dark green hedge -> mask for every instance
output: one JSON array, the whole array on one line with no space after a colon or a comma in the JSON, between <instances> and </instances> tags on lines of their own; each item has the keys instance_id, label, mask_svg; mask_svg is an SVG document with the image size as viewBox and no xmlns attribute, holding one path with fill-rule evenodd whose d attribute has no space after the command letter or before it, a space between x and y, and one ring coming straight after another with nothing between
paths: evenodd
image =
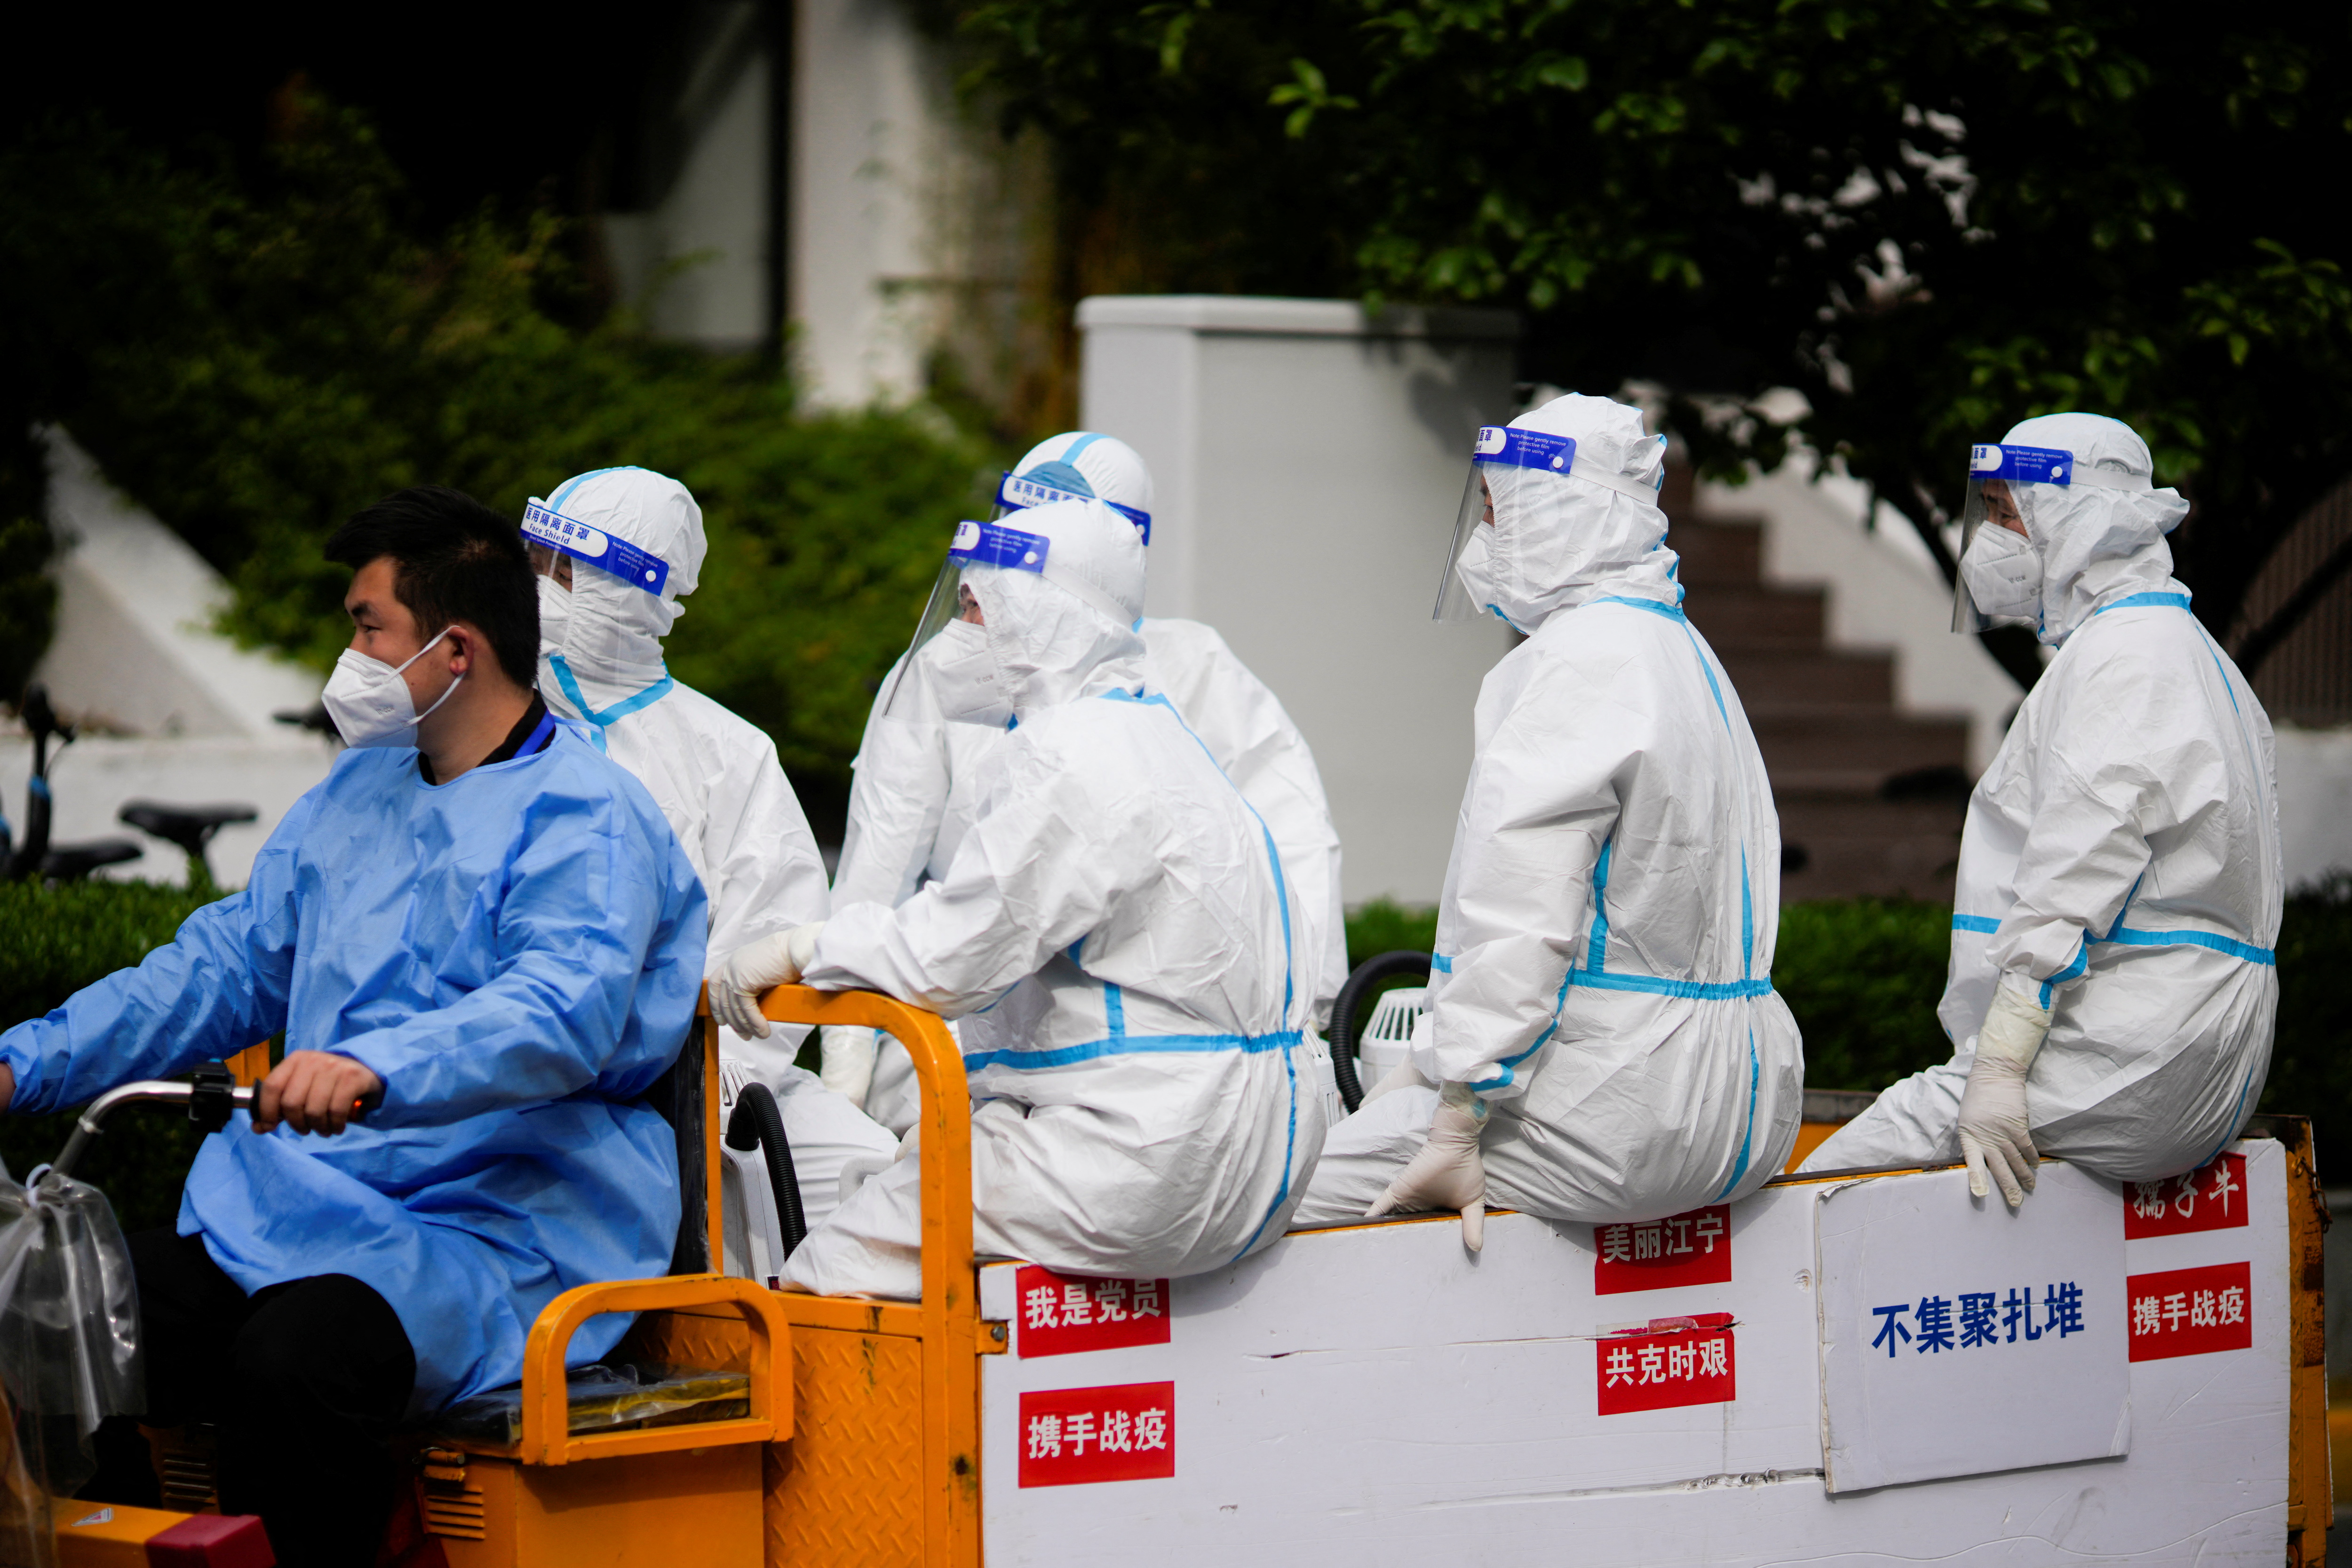
<instances>
[{"instance_id":1,"label":"dark green hedge","mask_svg":"<svg viewBox=\"0 0 2352 1568\"><path fill-rule=\"evenodd\" d=\"M1946 906L1895 900L1799 904L1784 909L1774 978L1805 1035L1809 1083L1816 1087L1873 1089L1947 1058L1950 1049L1933 1014L1944 981L1950 912ZM38 1016L83 986L168 941L202 900L183 889L138 884L97 883L45 890L22 884L0 884L0 1024ZM2282 997L2265 1109L2314 1117L2325 1173L2334 1130L2352 1127L2352 879L2289 901L2279 953ZM127 1227L168 1224L176 1212L179 1184L198 1142L184 1120L153 1110L131 1111L95 1149L83 1173L110 1192ZM1350 963L1391 949L1428 950L1433 939L1435 911L1377 900L1356 910L1348 925ZM69 1116L0 1119L0 1155L17 1177L60 1150L71 1128Z\"/></svg>"},{"instance_id":2,"label":"dark green hedge","mask_svg":"<svg viewBox=\"0 0 2352 1568\"><path fill-rule=\"evenodd\" d=\"M205 900L182 889L146 884L94 882L47 889L27 883L0 883L0 1020L8 1025L47 1014L77 990L121 967L135 964L151 950L170 941L179 926ZM121 1113L89 1152L79 1173L108 1192L126 1229L169 1225L176 1214L180 1184L201 1140L184 1118L164 1110L133 1109ZM0 1117L0 1158L17 1180L60 1152L72 1128L70 1112L36 1117Z\"/></svg>"},{"instance_id":3,"label":"dark green hedge","mask_svg":"<svg viewBox=\"0 0 2352 1568\"><path fill-rule=\"evenodd\" d=\"M1905 900L1861 900L1790 905L1782 910L1773 978L1803 1033L1809 1087L1873 1089L1948 1058L1951 1047L1935 1016L1948 968L1949 906ZM2334 1171L2332 1138L2339 1129L2352 1130L2352 879L2339 879L2329 887L2289 900L2278 952L2282 999L2263 1110L2311 1116L2323 1177ZM1433 938L1436 911L1377 900L1358 909L1348 924L1350 963L1393 948L1427 948Z\"/></svg>"}]
</instances>

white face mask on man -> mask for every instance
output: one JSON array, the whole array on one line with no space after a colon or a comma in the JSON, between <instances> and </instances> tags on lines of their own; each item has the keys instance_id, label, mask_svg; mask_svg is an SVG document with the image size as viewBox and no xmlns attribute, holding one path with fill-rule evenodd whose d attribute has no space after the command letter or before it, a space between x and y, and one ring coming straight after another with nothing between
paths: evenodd
<instances>
[{"instance_id":1,"label":"white face mask on man","mask_svg":"<svg viewBox=\"0 0 2352 1568\"><path fill-rule=\"evenodd\" d=\"M983 626L959 619L948 622L918 656L928 665L926 675L931 684L942 716L949 720L1002 728L1012 716L1012 708L1002 689Z\"/></svg>"},{"instance_id":2,"label":"white face mask on man","mask_svg":"<svg viewBox=\"0 0 2352 1568\"><path fill-rule=\"evenodd\" d=\"M1988 616L2033 620L2039 616L2043 573L2040 552L2026 537L2000 525L1992 524L1979 527L1959 563L1959 569L1978 612Z\"/></svg>"},{"instance_id":3,"label":"white face mask on man","mask_svg":"<svg viewBox=\"0 0 2352 1568\"><path fill-rule=\"evenodd\" d=\"M461 675L420 715L402 673L449 634L446 626L396 668L351 647L342 651L320 698L344 743L352 748L415 746L418 723L448 700L466 679Z\"/></svg>"}]
</instances>

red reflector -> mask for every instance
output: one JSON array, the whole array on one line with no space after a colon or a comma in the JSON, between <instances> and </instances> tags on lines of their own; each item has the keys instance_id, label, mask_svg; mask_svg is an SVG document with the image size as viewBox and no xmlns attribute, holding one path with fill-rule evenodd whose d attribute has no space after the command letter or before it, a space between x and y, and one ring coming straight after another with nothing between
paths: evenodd
<instances>
[{"instance_id":1,"label":"red reflector","mask_svg":"<svg viewBox=\"0 0 2352 1568\"><path fill-rule=\"evenodd\" d=\"M257 1516L228 1516L195 1514L150 1537L144 1544L149 1568L275 1568L276 1560L261 1521Z\"/></svg>"}]
</instances>

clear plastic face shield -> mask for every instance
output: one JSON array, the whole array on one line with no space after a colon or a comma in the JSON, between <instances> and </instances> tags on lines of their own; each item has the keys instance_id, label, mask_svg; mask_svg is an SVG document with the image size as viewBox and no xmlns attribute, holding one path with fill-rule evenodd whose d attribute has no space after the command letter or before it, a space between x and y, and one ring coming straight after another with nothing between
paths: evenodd
<instances>
[{"instance_id":1,"label":"clear plastic face shield","mask_svg":"<svg viewBox=\"0 0 2352 1568\"><path fill-rule=\"evenodd\" d=\"M1034 475L1003 473L996 493L992 521L999 521L1016 511L1058 501L1078 500L1102 500L1088 489L1070 488ZM1101 501L1137 527L1144 546L1150 547L1151 519L1148 512L1105 500Z\"/></svg>"},{"instance_id":2,"label":"clear plastic face shield","mask_svg":"<svg viewBox=\"0 0 2352 1568\"><path fill-rule=\"evenodd\" d=\"M1971 635L2000 625L2036 625L2039 619L2042 569L2040 551L2029 535L2027 524L2037 495L2063 491L2074 482L2075 455L2062 450L1981 443L1971 447L1969 475L1963 511L1952 630Z\"/></svg>"},{"instance_id":3,"label":"clear plastic face shield","mask_svg":"<svg viewBox=\"0 0 2352 1568\"><path fill-rule=\"evenodd\" d=\"M667 562L624 540L551 510L540 498L530 498L520 528L526 549L535 571L568 590L573 584L574 562L583 562L658 597L664 593L670 568Z\"/></svg>"},{"instance_id":4,"label":"clear plastic face shield","mask_svg":"<svg viewBox=\"0 0 2352 1568\"><path fill-rule=\"evenodd\" d=\"M963 625L977 632L981 622L981 609L964 578L969 567L992 567L1044 574L1051 541L992 521L960 522L906 655L900 661L882 709L885 715L904 714L913 702L910 693L922 673L936 676L940 672L929 668L947 660L984 655L984 647L969 633L955 634L974 646L951 649L932 646L952 626Z\"/></svg>"},{"instance_id":5,"label":"clear plastic face shield","mask_svg":"<svg viewBox=\"0 0 2352 1568\"><path fill-rule=\"evenodd\" d=\"M1494 490L1515 468L1562 476L1574 472L1579 478L1645 503L1656 503L1656 489L1587 462L1580 466L1574 437L1516 427L1486 426L1478 431L1469 474L1443 566L1432 618L1444 622L1470 622L1491 616L1509 621L1494 601L1491 553L1495 539Z\"/></svg>"}]
</instances>

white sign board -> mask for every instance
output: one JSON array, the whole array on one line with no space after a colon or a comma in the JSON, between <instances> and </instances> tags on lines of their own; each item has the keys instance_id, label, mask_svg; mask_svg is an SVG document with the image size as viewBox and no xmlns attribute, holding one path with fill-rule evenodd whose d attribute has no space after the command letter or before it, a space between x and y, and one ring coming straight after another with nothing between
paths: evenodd
<instances>
[{"instance_id":1,"label":"white sign board","mask_svg":"<svg viewBox=\"0 0 2352 1568\"><path fill-rule=\"evenodd\" d=\"M1832 1492L2126 1455L2130 1449L2131 1405L2122 1201L2116 1186L2063 1164L2042 1164L2036 1189L2014 1214L1999 1198L1971 1199L1963 1169L1841 1184L1821 1192L1817 1232L1825 1479Z\"/></svg>"}]
</instances>

